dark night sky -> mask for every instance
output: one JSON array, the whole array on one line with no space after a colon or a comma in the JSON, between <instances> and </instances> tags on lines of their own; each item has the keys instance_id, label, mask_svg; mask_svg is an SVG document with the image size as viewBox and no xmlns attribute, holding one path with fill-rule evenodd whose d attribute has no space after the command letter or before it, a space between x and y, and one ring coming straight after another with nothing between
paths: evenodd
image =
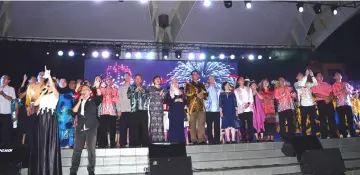
<instances>
[{"instance_id":1,"label":"dark night sky","mask_svg":"<svg viewBox=\"0 0 360 175\"><path fill-rule=\"evenodd\" d=\"M359 53L360 45L360 13L359 13L353 17L345 23L333 33L320 45L315 52L327 52L335 56L337 62L341 62L346 64L347 69L347 73L350 79L360 79L360 71L359 67L360 63L360 51ZM328 61L327 59L323 61Z\"/></svg>"}]
</instances>

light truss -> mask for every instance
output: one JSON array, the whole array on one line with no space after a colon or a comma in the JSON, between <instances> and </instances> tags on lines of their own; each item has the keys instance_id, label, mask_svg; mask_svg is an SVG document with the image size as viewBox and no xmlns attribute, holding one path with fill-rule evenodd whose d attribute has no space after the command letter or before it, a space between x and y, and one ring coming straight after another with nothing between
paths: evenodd
<instances>
[{"instance_id":1,"label":"light truss","mask_svg":"<svg viewBox=\"0 0 360 175\"><path fill-rule=\"evenodd\" d=\"M305 4L310 4L314 5L316 4L320 4L324 6L335 6L339 7L354 8L358 8L356 7L360 6L360 1L286 1L284 2L292 3L296 3L303 2Z\"/></svg>"},{"instance_id":2,"label":"light truss","mask_svg":"<svg viewBox=\"0 0 360 175\"><path fill-rule=\"evenodd\" d=\"M111 41L89 40L83 40L61 39L52 39L30 38L3 37L0 40L0 41L5 42L3 41L19 42L40 43L59 44L80 45L86 47L95 47L93 46L99 47L104 46L111 47L115 47L119 48L124 51L130 49L148 51L152 50L157 51L164 49L169 49L169 51L181 50L181 51L185 52L189 51L194 52L202 50L217 49L313 49L313 46L302 46L280 45L264 45L242 44L234 44L212 43L163 43L140 41Z\"/></svg>"}]
</instances>

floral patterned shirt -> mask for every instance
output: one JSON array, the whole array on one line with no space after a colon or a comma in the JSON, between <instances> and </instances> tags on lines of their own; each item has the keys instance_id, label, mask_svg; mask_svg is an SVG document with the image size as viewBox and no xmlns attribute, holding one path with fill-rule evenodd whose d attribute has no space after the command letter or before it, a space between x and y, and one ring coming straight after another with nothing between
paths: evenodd
<instances>
[{"instance_id":1,"label":"floral patterned shirt","mask_svg":"<svg viewBox=\"0 0 360 175\"><path fill-rule=\"evenodd\" d=\"M337 82L332 85L332 89L335 97L336 97L336 106L338 107L348 105L348 106L352 106L351 99L351 95L354 88L352 86L345 82Z\"/></svg>"},{"instance_id":2,"label":"floral patterned shirt","mask_svg":"<svg viewBox=\"0 0 360 175\"><path fill-rule=\"evenodd\" d=\"M262 106L266 115L271 114L275 114L274 96L274 93L271 91L266 91L268 92L260 92L260 95L264 98L261 101Z\"/></svg>"},{"instance_id":3,"label":"floral patterned shirt","mask_svg":"<svg viewBox=\"0 0 360 175\"><path fill-rule=\"evenodd\" d=\"M118 91L116 88L110 87L105 87L107 88L102 88L100 89L101 93L103 96L103 102L102 100L101 106L100 115L107 115L116 116L117 114L116 107L116 103L118 100Z\"/></svg>"},{"instance_id":4,"label":"floral patterned shirt","mask_svg":"<svg viewBox=\"0 0 360 175\"><path fill-rule=\"evenodd\" d=\"M278 112L281 112L287 110L294 110L295 108L293 100L291 96L292 87L279 87L274 90L274 96L276 100L277 98L278 104Z\"/></svg>"}]
</instances>

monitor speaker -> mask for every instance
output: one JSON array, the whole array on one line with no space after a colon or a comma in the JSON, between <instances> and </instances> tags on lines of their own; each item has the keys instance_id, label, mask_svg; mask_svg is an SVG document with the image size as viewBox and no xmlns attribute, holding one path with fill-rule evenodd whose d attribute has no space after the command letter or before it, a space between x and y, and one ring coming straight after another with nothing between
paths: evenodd
<instances>
[{"instance_id":1,"label":"monitor speaker","mask_svg":"<svg viewBox=\"0 0 360 175\"><path fill-rule=\"evenodd\" d=\"M191 157L187 157L186 148L185 143L156 143L149 146L149 174L152 175L192 175L192 166Z\"/></svg>"},{"instance_id":2,"label":"monitor speaker","mask_svg":"<svg viewBox=\"0 0 360 175\"><path fill-rule=\"evenodd\" d=\"M187 156L186 147L184 143L154 143L149 145L149 158L160 158L177 157L185 157Z\"/></svg>"},{"instance_id":3,"label":"monitor speaker","mask_svg":"<svg viewBox=\"0 0 360 175\"><path fill-rule=\"evenodd\" d=\"M323 149L322 145L319 140L316 136L293 136L291 137L285 138L285 140L282 149L281 149L285 156L295 157L296 156L298 160L299 161L300 161L302 153L306 151L307 150L319 150Z\"/></svg>"},{"instance_id":4,"label":"monitor speaker","mask_svg":"<svg viewBox=\"0 0 360 175\"><path fill-rule=\"evenodd\" d=\"M29 156L27 149L24 147L0 147L0 174L3 175L20 175L20 171L22 167L22 164L28 161L28 154Z\"/></svg>"},{"instance_id":5,"label":"monitor speaker","mask_svg":"<svg viewBox=\"0 0 360 175\"><path fill-rule=\"evenodd\" d=\"M346 169L345 170L345 166L340 150L337 148L330 148L332 149L314 150L307 150L303 153L301 157L300 164L301 172L305 174L322 175L341 175L345 173Z\"/></svg>"}]
</instances>

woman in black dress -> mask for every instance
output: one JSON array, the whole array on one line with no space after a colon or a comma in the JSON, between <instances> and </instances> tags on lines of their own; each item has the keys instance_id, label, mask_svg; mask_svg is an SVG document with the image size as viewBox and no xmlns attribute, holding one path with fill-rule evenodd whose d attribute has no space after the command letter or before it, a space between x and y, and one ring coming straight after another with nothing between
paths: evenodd
<instances>
[{"instance_id":1,"label":"woman in black dress","mask_svg":"<svg viewBox=\"0 0 360 175\"><path fill-rule=\"evenodd\" d=\"M174 79L170 84L170 88L169 92L166 97L166 99L169 105L169 112L168 116L169 120L169 124L168 141L171 142L176 142L185 143L184 126L184 119L185 113L184 108L186 103L184 94L182 92L179 88L178 83L176 79Z\"/></svg>"},{"instance_id":2,"label":"woman in black dress","mask_svg":"<svg viewBox=\"0 0 360 175\"><path fill-rule=\"evenodd\" d=\"M62 175L62 170L60 148L58 126L58 120L55 112L57 104L59 98L59 94L57 90L54 82L51 77L50 70L46 70L45 66L45 71L44 78L48 80L46 88L43 89L39 98L35 101L34 105L39 107L36 120L34 140L34 145L30 153L30 165L28 175Z\"/></svg>"}]
</instances>

